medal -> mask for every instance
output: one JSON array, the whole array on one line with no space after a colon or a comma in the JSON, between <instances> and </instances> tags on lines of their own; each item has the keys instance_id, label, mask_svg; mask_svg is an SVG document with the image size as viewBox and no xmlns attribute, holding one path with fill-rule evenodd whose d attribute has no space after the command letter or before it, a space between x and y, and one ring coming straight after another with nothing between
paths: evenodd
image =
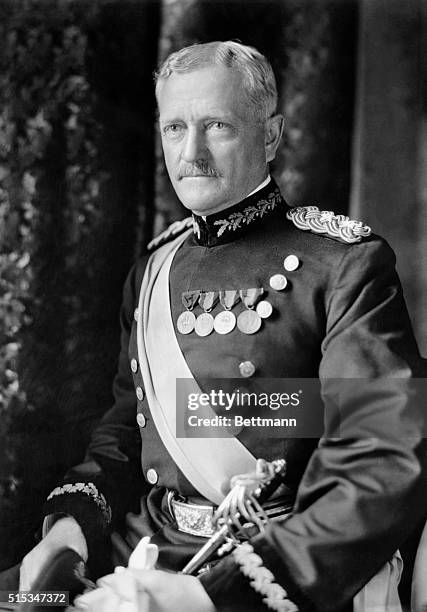
<instances>
[{"instance_id":1,"label":"medal","mask_svg":"<svg viewBox=\"0 0 427 612\"><path fill-rule=\"evenodd\" d=\"M218 300L217 292L213 291L208 292L200 292L199 303L200 305L205 312L206 313L210 312L215 306Z\"/></svg>"},{"instance_id":2,"label":"medal","mask_svg":"<svg viewBox=\"0 0 427 612\"><path fill-rule=\"evenodd\" d=\"M216 315L214 322L214 328L217 333L222 335L230 333L234 328L236 324L236 319L235 314L228 310L224 310Z\"/></svg>"},{"instance_id":3,"label":"medal","mask_svg":"<svg viewBox=\"0 0 427 612\"><path fill-rule=\"evenodd\" d=\"M196 318L193 312L189 310L182 312L178 318L177 323L177 327L178 331L182 334L188 334L193 331L195 326Z\"/></svg>"},{"instance_id":4,"label":"medal","mask_svg":"<svg viewBox=\"0 0 427 612\"><path fill-rule=\"evenodd\" d=\"M239 291L240 296L242 301L248 309L252 309L258 299L264 292L264 288L251 288L247 289L243 289Z\"/></svg>"},{"instance_id":5,"label":"medal","mask_svg":"<svg viewBox=\"0 0 427 612\"><path fill-rule=\"evenodd\" d=\"M257 304L256 311L261 318L264 319L270 317L273 311L273 308L270 302L269 302L265 300L261 301Z\"/></svg>"},{"instance_id":6,"label":"medal","mask_svg":"<svg viewBox=\"0 0 427 612\"><path fill-rule=\"evenodd\" d=\"M230 333L235 328L236 322L236 316L230 311L240 298L236 290L221 290L219 293L219 300L224 309L225 310L217 314L214 323L214 328L216 332L222 335Z\"/></svg>"},{"instance_id":7,"label":"medal","mask_svg":"<svg viewBox=\"0 0 427 612\"><path fill-rule=\"evenodd\" d=\"M240 313L237 319L237 326L239 330L243 333L248 334L254 334L259 330L261 326L262 320L258 313L254 310L250 309L246 309L246 310Z\"/></svg>"},{"instance_id":8,"label":"medal","mask_svg":"<svg viewBox=\"0 0 427 612\"><path fill-rule=\"evenodd\" d=\"M190 291L182 293L182 302L186 309L185 311L180 314L177 320L177 328L180 333L185 335L190 333L194 330L196 318L192 311L198 300L199 299L200 291Z\"/></svg>"},{"instance_id":9,"label":"medal","mask_svg":"<svg viewBox=\"0 0 427 612\"><path fill-rule=\"evenodd\" d=\"M260 329L262 322L260 315L254 310L254 306L257 300L264 292L264 288L251 288L239 291L240 296L247 309L239 314L237 321L237 327L242 333L249 334L255 333Z\"/></svg>"},{"instance_id":10,"label":"medal","mask_svg":"<svg viewBox=\"0 0 427 612\"><path fill-rule=\"evenodd\" d=\"M182 293L182 302L184 306L187 310L193 310L193 309L197 303L198 300L201 292L198 290L194 291L187 291Z\"/></svg>"},{"instance_id":11,"label":"medal","mask_svg":"<svg viewBox=\"0 0 427 612\"><path fill-rule=\"evenodd\" d=\"M214 320L211 314L205 312L198 316L195 322L195 330L198 335L203 337L209 335L213 331L214 327Z\"/></svg>"},{"instance_id":12,"label":"medal","mask_svg":"<svg viewBox=\"0 0 427 612\"><path fill-rule=\"evenodd\" d=\"M219 293L219 299L221 304L225 310L231 310L238 301L239 301L240 297L237 290L220 290Z\"/></svg>"},{"instance_id":13,"label":"medal","mask_svg":"<svg viewBox=\"0 0 427 612\"><path fill-rule=\"evenodd\" d=\"M209 313L214 307L218 299L216 292L213 291L209 292L200 292L199 303L205 312L198 316L195 323L195 330L198 335L203 337L209 335L213 331L214 327L214 320L213 316Z\"/></svg>"}]
</instances>

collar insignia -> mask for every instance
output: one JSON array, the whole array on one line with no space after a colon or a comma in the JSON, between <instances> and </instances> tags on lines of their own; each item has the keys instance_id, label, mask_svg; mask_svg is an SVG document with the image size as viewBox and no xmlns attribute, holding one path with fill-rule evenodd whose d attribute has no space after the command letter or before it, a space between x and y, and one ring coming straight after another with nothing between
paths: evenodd
<instances>
[{"instance_id":1,"label":"collar insignia","mask_svg":"<svg viewBox=\"0 0 427 612\"><path fill-rule=\"evenodd\" d=\"M287 218L295 224L299 229L325 235L336 240L346 243L358 243L364 238L370 236L372 232L371 228L359 221L354 220L346 216L329 211L322 211L316 206L294 207L287 212Z\"/></svg>"},{"instance_id":2,"label":"collar insignia","mask_svg":"<svg viewBox=\"0 0 427 612\"><path fill-rule=\"evenodd\" d=\"M279 189L277 188L266 197L266 198L258 200L255 204L248 206L241 211L232 213L226 218L215 221L214 225L219 226L217 233L218 238L226 231L234 231L238 229L243 225L248 225L257 218L262 218L266 212L271 211L282 201Z\"/></svg>"}]
</instances>

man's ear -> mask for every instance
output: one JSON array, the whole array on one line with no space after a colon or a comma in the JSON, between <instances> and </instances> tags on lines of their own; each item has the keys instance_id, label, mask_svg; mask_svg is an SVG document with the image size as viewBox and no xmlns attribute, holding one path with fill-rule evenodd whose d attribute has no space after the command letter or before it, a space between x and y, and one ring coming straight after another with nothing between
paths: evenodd
<instances>
[{"instance_id":1,"label":"man's ear","mask_svg":"<svg viewBox=\"0 0 427 612\"><path fill-rule=\"evenodd\" d=\"M266 120L265 135L265 145L266 161L267 163L271 161L275 158L276 152L282 136L284 124L284 117L279 114L271 117Z\"/></svg>"}]
</instances>

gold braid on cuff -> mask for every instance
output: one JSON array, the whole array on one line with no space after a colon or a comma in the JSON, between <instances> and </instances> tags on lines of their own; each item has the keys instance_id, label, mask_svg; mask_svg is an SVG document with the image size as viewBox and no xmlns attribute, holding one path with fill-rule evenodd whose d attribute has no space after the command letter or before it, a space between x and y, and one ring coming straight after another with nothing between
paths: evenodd
<instances>
[{"instance_id":1,"label":"gold braid on cuff","mask_svg":"<svg viewBox=\"0 0 427 612\"><path fill-rule=\"evenodd\" d=\"M268 608L276 612L298 612L297 606L288 598L286 590L281 586L274 582L275 578L271 571L264 567L262 558L254 552L254 548L246 541L236 547L232 553L234 560L238 563L243 574L250 579L250 584L259 594L263 596L263 601Z\"/></svg>"},{"instance_id":2,"label":"gold braid on cuff","mask_svg":"<svg viewBox=\"0 0 427 612\"><path fill-rule=\"evenodd\" d=\"M100 493L95 485L91 482L87 483L78 482L73 484L66 484L60 487L57 487L48 495L47 500L48 501L57 496L66 494L81 493L90 497L100 509L107 524L111 523L112 514L110 506L108 505L104 496Z\"/></svg>"}]
</instances>

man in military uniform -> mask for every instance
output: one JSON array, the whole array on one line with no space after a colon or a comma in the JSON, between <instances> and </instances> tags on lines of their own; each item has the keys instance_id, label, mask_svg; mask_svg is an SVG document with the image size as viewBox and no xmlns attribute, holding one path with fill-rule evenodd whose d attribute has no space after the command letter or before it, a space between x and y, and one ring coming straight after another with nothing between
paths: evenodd
<instances>
[{"instance_id":1,"label":"man in military uniform","mask_svg":"<svg viewBox=\"0 0 427 612\"><path fill-rule=\"evenodd\" d=\"M267 168L274 158L283 129L283 118L276 114L277 94L272 68L257 50L231 41L191 46L170 56L159 70L156 89L161 136L168 172L177 195L193 216L171 228L151 244L152 257L144 256L134 267L126 280L121 317L122 334L118 373L114 381L115 403L94 432L85 462L69 471L64 483L51 492L46 505L45 536L21 565L21 586L29 586L41 564L63 545L76 549L96 574L106 570L106 541L113 530L114 561L126 564L129 552L145 534L159 547L158 569L141 572L141 583L150 596L150 610L335 610L360 609L399 610L392 593L397 565L390 562L425 506L420 477L420 424L408 409L406 393L391 383L371 397L359 384L343 412L339 439L326 433L319 439L268 438L244 427L215 454L219 467L206 460L203 449L195 462L193 449L171 439L164 425L170 417L175 379L185 372L194 380L240 378L243 385L258 379L319 378L324 387L329 379L408 379L417 372L419 358L390 247L363 224L314 207L288 208ZM198 578L179 573L206 540L202 527L189 528L189 519L220 503L232 474L240 472L244 461L287 459L283 507L292 504L292 513L275 521L268 519L248 541L208 566ZM382 578L373 589L380 602L363 604L359 593L383 570ZM368 435L356 438L350 434L355 420ZM205 470L215 472L215 478L204 478ZM403 427L412 435L400 436Z\"/></svg>"}]
</instances>

